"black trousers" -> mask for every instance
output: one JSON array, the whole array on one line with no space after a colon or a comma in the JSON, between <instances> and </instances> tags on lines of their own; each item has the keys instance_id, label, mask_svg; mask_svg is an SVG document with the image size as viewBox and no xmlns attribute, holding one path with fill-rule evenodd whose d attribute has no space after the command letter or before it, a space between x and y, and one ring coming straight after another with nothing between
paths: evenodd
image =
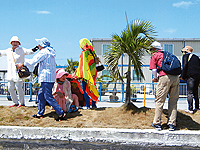
<instances>
[{"instance_id":1,"label":"black trousers","mask_svg":"<svg viewBox=\"0 0 200 150\"><path fill-rule=\"evenodd\" d=\"M188 108L189 110L193 110L193 97L195 101L195 109L199 109L199 96L198 89L199 85L200 75L194 75L196 76L189 77L187 80L187 94Z\"/></svg>"}]
</instances>

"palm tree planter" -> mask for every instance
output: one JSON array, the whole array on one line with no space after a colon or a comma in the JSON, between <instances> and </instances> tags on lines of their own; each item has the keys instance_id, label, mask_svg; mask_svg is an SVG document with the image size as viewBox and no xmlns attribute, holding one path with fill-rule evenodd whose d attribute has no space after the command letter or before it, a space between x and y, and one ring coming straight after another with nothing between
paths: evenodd
<instances>
[{"instance_id":1,"label":"palm tree planter","mask_svg":"<svg viewBox=\"0 0 200 150\"><path fill-rule=\"evenodd\" d=\"M107 70L110 70L110 74L113 75L117 73L115 72L119 72L119 68L118 67L119 59L120 59L122 55L126 54L128 57L128 70L126 74L127 81L126 88L126 92L125 103L127 106L131 103L130 100L131 95L130 91L131 73L131 65L134 65L134 69L137 76L141 75L141 76L144 80L144 76L141 67L143 63L142 62L142 58L144 55L145 51L149 52L149 49L151 44L154 40L153 35L154 37L155 30L154 32L154 28L149 21L135 20L134 23L129 24L127 18L127 28L121 32L121 35L113 34L112 37L111 48L106 51L105 56L105 63L107 66ZM121 77L120 73L117 75Z\"/></svg>"},{"instance_id":2,"label":"palm tree planter","mask_svg":"<svg viewBox=\"0 0 200 150\"><path fill-rule=\"evenodd\" d=\"M117 93L117 89L118 88L114 87L112 93L113 94L109 96L109 98L111 102L118 101L119 99L118 95L117 97L116 95Z\"/></svg>"},{"instance_id":3,"label":"palm tree planter","mask_svg":"<svg viewBox=\"0 0 200 150\"><path fill-rule=\"evenodd\" d=\"M137 92L136 87L137 86L132 85L131 88L131 101L135 102L137 99L137 95L135 93Z\"/></svg>"}]
</instances>

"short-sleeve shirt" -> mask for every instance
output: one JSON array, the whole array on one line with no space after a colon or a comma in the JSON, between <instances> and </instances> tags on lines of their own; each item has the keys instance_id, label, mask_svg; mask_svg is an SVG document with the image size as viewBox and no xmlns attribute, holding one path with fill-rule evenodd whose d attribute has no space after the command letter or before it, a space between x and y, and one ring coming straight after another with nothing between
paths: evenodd
<instances>
[{"instance_id":1,"label":"short-sleeve shirt","mask_svg":"<svg viewBox=\"0 0 200 150\"><path fill-rule=\"evenodd\" d=\"M156 66L162 67L163 53L158 51L159 52L155 52L153 55L152 57L151 55L150 64L149 70L150 68L150 70L154 69L158 69L156 70L160 69ZM158 76L161 76L168 75L163 71L162 70L160 71Z\"/></svg>"}]
</instances>

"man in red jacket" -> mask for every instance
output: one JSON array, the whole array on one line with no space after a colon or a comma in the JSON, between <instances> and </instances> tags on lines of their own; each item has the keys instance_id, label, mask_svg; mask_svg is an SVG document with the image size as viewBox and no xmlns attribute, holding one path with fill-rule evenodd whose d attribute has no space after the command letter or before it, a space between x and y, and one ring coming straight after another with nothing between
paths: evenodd
<instances>
[{"instance_id":1,"label":"man in red jacket","mask_svg":"<svg viewBox=\"0 0 200 150\"><path fill-rule=\"evenodd\" d=\"M156 41L151 44L152 48L151 50L153 55L151 57L150 64L150 68L148 69L152 70L153 77L152 81L154 82L158 82L156 90L155 104L156 106L155 110L155 114L154 119L152 125L156 130L161 130L161 117L163 109L164 104L168 94L169 94L168 109L168 122L169 130L174 132L176 124L177 108L177 103L179 96L179 76L177 75L172 75L166 74L163 70L159 71L158 70L158 65L160 68L162 67L163 55L161 44L158 42ZM157 70L159 74L157 77Z\"/></svg>"}]
</instances>

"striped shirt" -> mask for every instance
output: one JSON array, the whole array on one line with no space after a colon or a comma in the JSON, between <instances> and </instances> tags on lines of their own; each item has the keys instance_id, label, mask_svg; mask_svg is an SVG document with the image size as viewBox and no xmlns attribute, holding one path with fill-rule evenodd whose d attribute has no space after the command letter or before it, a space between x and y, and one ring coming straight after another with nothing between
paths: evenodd
<instances>
[{"instance_id":1,"label":"striped shirt","mask_svg":"<svg viewBox=\"0 0 200 150\"><path fill-rule=\"evenodd\" d=\"M31 59L26 59L24 63L24 65L26 65L32 67L39 63L38 72L38 81L39 83L44 82L55 82L56 76L56 64L55 59L56 53L54 49L50 47L47 47L42 49Z\"/></svg>"}]
</instances>

